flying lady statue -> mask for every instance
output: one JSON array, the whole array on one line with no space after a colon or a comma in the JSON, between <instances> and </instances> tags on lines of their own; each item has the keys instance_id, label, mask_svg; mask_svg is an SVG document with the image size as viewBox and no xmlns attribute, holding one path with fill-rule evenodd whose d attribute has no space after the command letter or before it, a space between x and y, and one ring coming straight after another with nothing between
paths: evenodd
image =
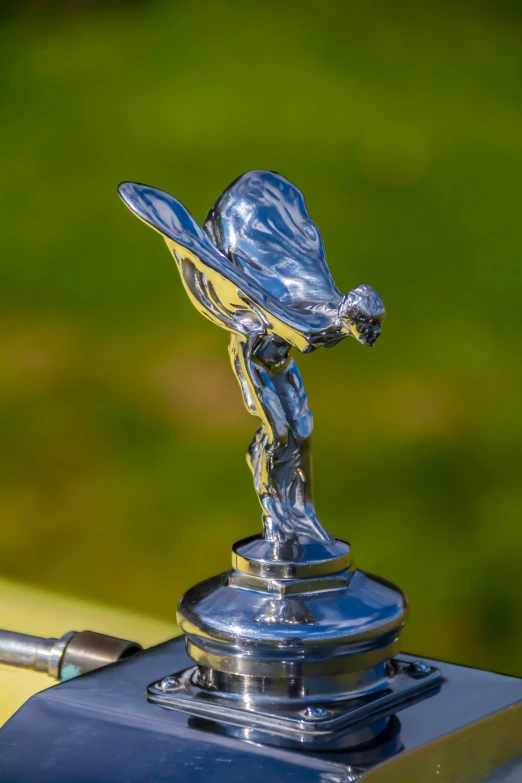
<instances>
[{"instance_id":1,"label":"flying lady statue","mask_svg":"<svg viewBox=\"0 0 522 783\"><path fill-rule=\"evenodd\" d=\"M236 179L215 202L202 228L176 199L163 191L141 184L126 182L118 188L121 198L134 213L163 236L176 261L186 292L197 309L213 322L231 332L230 357L248 411L262 420L247 454L263 513L264 540L272 543L272 556L281 560L306 546L332 551L336 543L319 522L312 500L310 443L313 422L301 376L289 350L293 347L306 354L320 347L331 347L350 334L364 345L372 346L380 333L385 308L375 289L363 284L343 296L337 288L327 267L321 235L309 216L302 192L289 181L275 172L253 170Z\"/></svg>"}]
</instances>

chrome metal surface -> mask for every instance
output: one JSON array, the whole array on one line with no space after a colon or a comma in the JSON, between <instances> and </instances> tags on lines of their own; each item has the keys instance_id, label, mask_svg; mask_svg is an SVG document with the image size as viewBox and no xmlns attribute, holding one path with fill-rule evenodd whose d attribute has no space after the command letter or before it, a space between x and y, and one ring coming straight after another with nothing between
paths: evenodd
<instances>
[{"instance_id":1,"label":"chrome metal surface","mask_svg":"<svg viewBox=\"0 0 522 783\"><path fill-rule=\"evenodd\" d=\"M10 631L0 630L0 663L31 669L46 673L54 679L66 680L118 660L142 649L137 643L104 635L89 631L77 632L71 630L58 639L32 636Z\"/></svg>"},{"instance_id":2,"label":"chrome metal surface","mask_svg":"<svg viewBox=\"0 0 522 783\"><path fill-rule=\"evenodd\" d=\"M328 270L321 235L309 216L302 192L285 178L270 171L251 171L240 177L226 189L209 212L203 229L173 196L149 186L127 182L120 185L119 194L133 212L163 236L177 263L187 294L197 309L214 323L232 332L229 355L248 411L262 420L247 455L262 509L266 540L277 545L267 548L269 559L288 560L286 544L294 548L314 542L324 544L322 559L326 559L333 540L320 523L312 501L310 439L314 425L304 386L295 361L289 355L292 346L305 353L323 346L331 347L350 334L364 345L372 345L379 335L385 310L378 293L368 286L359 286L343 297Z\"/></svg>"},{"instance_id":3,"label":"chrome metal surface","mask_svg":"<svg viewBox=\"0 0 522 783\"><path fill-rule=\"evenodd\" d=\"M62 656L68 643L76 632L72 631L66 633L60 639L39 637L6 630L0 630L0 663L31 669L45 673L58 680Z\"/></svg>"},{"instance_id":4,"label":"chrome metal surface","mask_svg":"<svg viewBox=\"0 0 522 783\"><path fill-rule=\"evenodd\" d=\"M212 682L212 678L202 681L196 666L172 675L181 684L174 692L166 692L162 682L153 683L147 690L148 700L170 709L180 709L193 715L227 726L232 734L260 742L272 742L276 734L280 745L284 741L288 746L307 747L319 750L355 747L371 741L387 730L392 713L409 702L437 690L441 683L440 671L432 666L422 680L411 676L409 664L396 660L386 683L386 688L372 694L346 697L314 704L307 703L303 709L303 696L291 699L279 698L260 693L260 699L247 702L241 699L239 694L225 693Z\"/></svg>"},{"instance_id":5,"label":"chrome metal surface","mask_svg":"<svg viewBox=\"0 0 522 783\"><path fill-rule=\"evenodd\" d=\"M430 670L429 665L424 662L420 661L416 661L411 663L408 669L409 675L413 677L421 678L429 674Z\"/></svg>"},{"instance_id":6,"label":"chrome metal surface","mask_svg":"<svg viewBox=\"0 0 522 783\"><path fill-rule=\"evenodd\" d=\"M219 669L228 673L290 678L313 674L328 676L363 670L381 664L397 653L397 636L406 620L407 609L406 598L395 586L357 570L346 587L332 590L316 590L296 595L282 596L264 591L238 588L228 574L222 574L193 587L182 598L178 612L178 620L187 638L189 654L201 665Z\"/></svg>"},{"instance_id":7,"label":"chrome metal surface","mask_svg":"<svg viewBox=\"0 0 522 783\"><path fill-rule=\"evenodd\" d=\"M316 706L309 706L302 710L300 714L305 720L309 720L324 719L330 717L331 713L324 707L320 705Z\"/></svg>"},{"instance_id":8,"label":"chrome metal surface","mask_svg":"<svg viewBox=\"0 0 522 783\"><path fill-rule=\"evenodd\" d=\"M273 577L284 579L320 577L338 573L353 566L353 560L348 543L339 539L333 539L327 543L320 543L304 539L284 542L274 542L260 536L253 536L235 543L232 550L232 567L243 573L266 578Z\"/></svg>"},{"instance_id":9,"label":"chrome metal surface","mask_svg":"<svg viewBox=\"0 0 522 783\"><path fill-rule=\"evenodd\" d=\"M159 689L163 692L175 692L181 687L181 683L179 679L175 677L166 677L158 685Z\"/></svg>"},{"instance_id":10,"label":"chrome metal surface","mask_svg":"<svg viewBox=\"0 0 522 783\"><path fill-rule=\"evenodd\" d=\"M311 667L305 670L294 667L295 673L291 676L276 677L269 669L270 676L263 676L263 666L252 666L250 674L238 674L225 672L199 665L193 677L194 684L198 685L202 691L219 692L222 696L243 702L247 708L257 705L278 702L303 708L303 704L321 704L325 701L344 701L384 690L394 672L386 663L380 663L358 671L330 672L326 676L320 667Z\"/></svg>"},{"instance_id":11,"label":"chrome metal surface","mask_svg":"<svg viewBox=\"0 0 522 783\"><path fill-rule=\"evenodd\" d=\"M252 720L252 706L261 711L269 704L291 704L296 713L326 700L334 703L381 693L384 700L392 682L414 681L408 674L394 680L390 661L398 652L398 635L407 618L407 598L394 585L355 570L349 544L330 535L319 522L312 499L311 464L312 416L301 376L290 352L293 347L302 352L333 346L350 334L364 345L372 346L380 333L385 310L377 291L363 284L343 296L329 274L320 233L309 216L302 193L284 177L269 171L250 171L233 182L213 205L202 228L174 197L148 186L127 182L120 185L119 194L134 213L162 235L175 258L186 292L197 309L213 322L231 332L229 354L247 410L262 422L246 455L262 510L264 532L234 544L231 571L192 587L179 602L178 621L185 634L188 654L199 665L189 682L171 692L159 687L158 704L175 703L196 715L189 702L199 694L206 705L229 704Z\"/></svg>"},{"instance_id":12,"label":"chrome metal surface","mask_svg":"<svg viewBox=\"0 0 522 783\"><path fill-rule=\"evenodd\" d=\"M336 573L321 577L306 577L282 579L269 578L247 574L241 571L233 570L229 573L228 580L229 585L236 587L269 593L274 597L279 597L329 590L333 590L346 588L354 572L351 568Z\"/></svg>"}]
</instances>

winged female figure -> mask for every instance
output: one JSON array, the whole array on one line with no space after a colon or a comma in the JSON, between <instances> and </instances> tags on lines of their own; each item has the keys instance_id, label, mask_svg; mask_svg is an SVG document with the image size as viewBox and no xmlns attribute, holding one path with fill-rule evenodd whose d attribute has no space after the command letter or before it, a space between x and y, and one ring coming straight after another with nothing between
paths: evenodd
<instances>
[{"instance_id":1,"label":"winged female figure","mask_svg":"<svg viewBox=\"0 0 522 783\"><path fill-rule=\"evenodd\" d=\"M302 192L285 177L271 171L253 170L242 175L227 188L211 208L202 228L174 196L141 183L123 182L119 188L120 197L135 214L163 236L177 264L186 292L197 309L213 322L231 332L230 357L248 411L262 419L247 456L262 509L265 540L276 542L308 541L328 543L333 540L320 523L312 501L310 444L313 420L298 367L290 355L291 347L307 353L321 347L330 348L350 334L364 345L372 346L380 333L385 310L378 292L364 284L343 295L335 285L327 265L321 235L309 216Z\"/></svg>"}]
</instances>

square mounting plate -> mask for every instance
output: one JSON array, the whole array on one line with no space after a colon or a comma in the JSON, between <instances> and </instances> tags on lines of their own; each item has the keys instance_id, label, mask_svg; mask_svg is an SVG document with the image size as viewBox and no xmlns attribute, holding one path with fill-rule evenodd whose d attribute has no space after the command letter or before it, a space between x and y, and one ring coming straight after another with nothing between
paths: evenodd
<instances>
[{"instance_id":1,"label":"square mounting plate","mask_svg":"<svg viewBox=\"0 0 522 783\"><path fill-rule=\"evenodd\" d=\"M148 700L165 708L179 710L229 729L229 733L270 744L308 746L316 748L346 747L350 742L349 735L369 724L377 724L408 703L428 695L439 687L442 679L439 670L426 664L417 664L395 659L392 663L395 672L387 688L377 692L349 699L306 703L306 698L291 702L274 699L246 705L239 697L201 688L195 682L196 665L184 669L151 684L146 691Z\"/></svg>"}]
</instances>

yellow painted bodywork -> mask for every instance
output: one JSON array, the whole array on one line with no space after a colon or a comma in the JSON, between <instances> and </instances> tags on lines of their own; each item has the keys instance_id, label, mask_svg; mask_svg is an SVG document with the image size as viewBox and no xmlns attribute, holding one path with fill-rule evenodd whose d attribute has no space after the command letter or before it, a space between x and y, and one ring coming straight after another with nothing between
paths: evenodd
<instances>
[{"instance_id":1,"label":"yellow painted bodywork","mask_svg":"<svg viewBox=\"0 0 522 783\"><path fill-rule=\"evenodd\" d=\"M119 609L47 592L0 579L0 628L38 636L60 637L68 630L91 630L135 641L147 648L180 634L175 622L170 623ZM0 725L4 723L30 696L57 683L46 674L0 664Z\"/></svg>"}]
</instances>

